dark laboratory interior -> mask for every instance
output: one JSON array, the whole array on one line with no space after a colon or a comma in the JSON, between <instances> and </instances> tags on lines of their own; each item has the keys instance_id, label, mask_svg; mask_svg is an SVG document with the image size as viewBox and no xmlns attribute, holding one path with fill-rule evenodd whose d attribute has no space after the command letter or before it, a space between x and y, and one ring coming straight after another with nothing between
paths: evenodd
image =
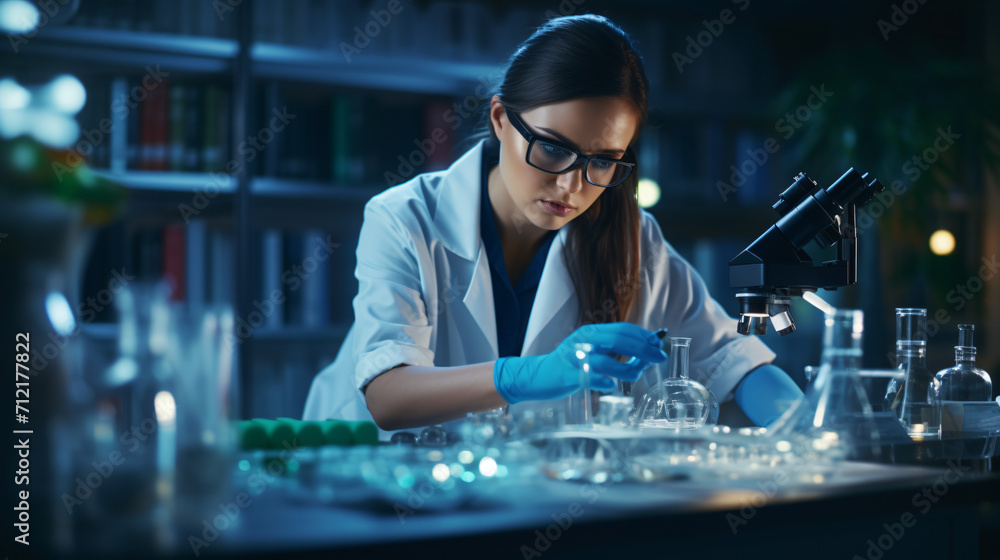
<instances>
[{"instance_id":1,"label":"dark laboratory interior","mask_svg":"<svg viewBox=\"0 0 1000 560\"><path fill-rule=\"evenodd\" d=\"M789 0L0 0L0 234L1 360L13 368L3 498L6 558L387 558L405 555L475 558L739 557L744 558L994 558L1000 544L1000 396L1000 2L903 0L800 2Z\"/></svg>"}]
</instances>

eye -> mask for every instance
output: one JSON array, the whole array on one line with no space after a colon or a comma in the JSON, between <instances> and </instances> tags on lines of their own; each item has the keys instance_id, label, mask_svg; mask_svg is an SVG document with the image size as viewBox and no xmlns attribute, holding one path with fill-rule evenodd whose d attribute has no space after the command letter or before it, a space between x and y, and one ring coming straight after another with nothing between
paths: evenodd
<instances>
[{"instance_id":1,"label":"eye","mask_svg":"<svg viewBox=\"0 0 1000 560\"><path fill-rule=\"evenodd\" d=\"M592 159L590 165L601 171L606 171L611 169L615 167L616 163L612 161L599 159Z\"/></svg>"},{"instance_id":2,"label":"eye","mask_svg":"<svg viewBox=\"0 0 1000 560\"><path fill-rule=\"evenodd\" d=\"M564 148L544 142L540 142L539 144L546 154L550 156L559 158L570 157L573 153Z\"/></svg>"}]
</instances>

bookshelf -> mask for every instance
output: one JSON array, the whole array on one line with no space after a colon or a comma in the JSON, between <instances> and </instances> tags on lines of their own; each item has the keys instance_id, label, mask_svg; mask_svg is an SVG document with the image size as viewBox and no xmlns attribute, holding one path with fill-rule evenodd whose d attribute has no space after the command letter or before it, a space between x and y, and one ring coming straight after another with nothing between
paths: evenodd
<instances>
[{"instance_id":1,"label":"bookshelf","mask_svg":"<svg viewBox=\"0 0 1000 560\"><path fill-rule=\"evenodd\" d=\"M97 234L82 294L101 285L103 272L125 266L148 279L168 274L183 279L187 299L231 302L238 318L248 318L269 291L284 288L290 297L240 348L240 414L246 418L299 415L311 378L334 357L354 317L351 302L356 291L354 253L365 201L396 182L386 172L402 179L447 165L460 154L485 102L484 85L493 81L511 50L560 6L442 1L408 2L361 52L345 57L341 42L351 43L382 5L372 1L246 1L219 16L211 2L188 0L148 2L91 0L67 25L43 29L17 52L0 51L3 67L23 80L71 71L87 85L88 104L80 116L82 129L94 129L102 118L115 118L115 100L133 93L151 72L169 73L97 146L89 160L99 174L128 188L131 198L121 220ZM666 235L692 262L718 262L737 240L755 237L770 214L769 201L723 205L713 185L739 153L739 136L760 125L758 114L767 93L767 59L751 60L740 50L748 31L735 28L699 60L698 69L678 80L668 54L677 47L665 36L682 36L697 28L648 16L673 9L648 5L616 17L611 3L593 0L587 11L606 13L634 33L645 56L653 88L650 122L641 139L645 175L656 179L674 202L652 208ZM281 276L307 259L309 250L328 238L335 246L328 261L294 290ZM98 353L113 354L115 314L109 309L84 331ZM445 129L448 138L408 174L397 173L400 164L434 128ZM726 88L711 91L710 72L729 74ZM719 246L685 243L684 239L721 239ZM728 287L711 286L721 302L728 301ZM284 109L295 118L268 127ZM762 176L761 180L776 189L782 184Z\"/></svg>"}]
</instances>

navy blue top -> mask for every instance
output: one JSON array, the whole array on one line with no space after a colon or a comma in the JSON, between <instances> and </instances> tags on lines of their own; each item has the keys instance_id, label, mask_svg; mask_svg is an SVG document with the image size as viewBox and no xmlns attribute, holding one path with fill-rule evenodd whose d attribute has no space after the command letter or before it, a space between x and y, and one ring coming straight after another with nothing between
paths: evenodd
<instances>
[{"instance_id":1,"label":"navy blue top","mask_svg":"<svg viewBox=\"0 0 1000 560\"><path fill-rule=\"evenodd\" d=\"M529 318L545 263L555 232L549 232L546 236L544 242L518 280L517 285L512 285L506 268L500 240L488 194L488 176L491 169L499 163L499 145L494 142L485 142L483 151L481 185L482 198L481 209L481 234L490 264L498 344L499 357L519 356L523 345Z\"/></svg>"}]
</instances>

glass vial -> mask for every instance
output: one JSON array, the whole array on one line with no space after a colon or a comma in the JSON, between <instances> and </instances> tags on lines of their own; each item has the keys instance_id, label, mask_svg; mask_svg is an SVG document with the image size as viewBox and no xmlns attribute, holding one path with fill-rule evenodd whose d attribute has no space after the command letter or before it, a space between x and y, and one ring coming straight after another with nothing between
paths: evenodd
<instances>
[{"instance_id":1,"label":"glass vial","mask_svg":"<svg viewBox=\"0 0 1000 560\"><path fill-rule=\"evenodd\" d=\"M976 367L976 348L973 343L974 325L962 323L959 327L959 345L955 347L955 366L940 371L935 376L940 384L939 391L939 398L943 401L989 401L992 396L992 384L989 374L985 371Z\"/></svg>"},{"instance_id":2,"label":"glass vial","mask_svg":"<svg viewBox=\"0 0 1000 560\"><path fill-rule=\"evenodd\" d=\"M898 366L905 374L902 385L891 381L886 394L886 407L895 413L906 432L915 439L937 438L940 434L940 408L938 404L938 381L926 367L926 309L916 308L896 308L897 335L896 350Z\"/></svg>"}]
</instances>

